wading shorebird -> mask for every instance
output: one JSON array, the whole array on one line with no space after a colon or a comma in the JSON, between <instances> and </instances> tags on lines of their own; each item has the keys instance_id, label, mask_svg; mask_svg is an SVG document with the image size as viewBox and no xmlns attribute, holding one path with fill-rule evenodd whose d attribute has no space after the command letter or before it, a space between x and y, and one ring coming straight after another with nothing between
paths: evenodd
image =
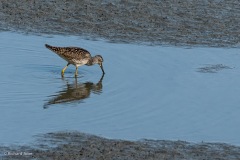
<instances>
[{"instance_id":1,"label":"wading shorebird","mask_svg":"<svg viewBox=\"0 0 240 160\"><path fill-rule=\"evenodd\" d=\"M61 74L63 76L66 69L70 64L74 65L76 67L75 76L76 78L78 74L78 67L84 65L90 66L96 64L98 64L100 67L104 75L105 73L103 67L103 59L101 55L97 55L93 57L92 58L90 52L82 48L76 47L56 47L45 44L46 48L47 48L54 52L59 56L68 62L66 66L62 69Z\"/></svg>"}]
</instances>

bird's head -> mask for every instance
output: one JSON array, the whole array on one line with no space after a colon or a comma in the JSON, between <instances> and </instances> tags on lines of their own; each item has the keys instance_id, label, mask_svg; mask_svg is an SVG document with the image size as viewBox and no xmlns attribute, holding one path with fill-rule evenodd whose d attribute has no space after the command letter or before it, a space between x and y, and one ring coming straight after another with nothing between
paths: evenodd
<instances>
[{"instance_id":1,"label":"bird's head","mask_svg":"<svg viewBox=\"0 0 240 160\"><path fill-rule=\"evenodd\" d=\"M103 59L101 55L97 55L93 57L93 64L98 64L100 67L104 75L105 73L103 67Z\"/></svg>"}]
</instances>

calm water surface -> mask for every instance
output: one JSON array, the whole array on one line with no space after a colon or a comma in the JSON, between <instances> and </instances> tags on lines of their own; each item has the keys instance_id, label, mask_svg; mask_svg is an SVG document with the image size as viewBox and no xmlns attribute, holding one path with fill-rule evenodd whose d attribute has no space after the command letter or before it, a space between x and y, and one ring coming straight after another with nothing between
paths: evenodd
<instances>
[{"instance_id":1,"label":"calm water surface","mask_svg":"<svg viewBox=\"0 0 240 160\"><path fill-rule=\"evenodd\" d=\"M1 66L0 73L0 143L6 145L28 143L34 140L33 135L57 131L68 131L75 130L111 138L136 140L143 138L177 140L183 140L195 142L205 141L230 143L240 145L240 130L239 126L240 120L240 55L238 49L194 48L159 47L124 44L115 44L102 41L91 41L75 37L53 36L55 37L25 35L7 32L0 32L0 62ZM79 75L77 79L74 78L75 67L71 66L66 70L64 79L60 76L61 69L68 63L43 46L46 43L56 46L78 46L87 49L93 54L102 54L104 61L105 77L98 66L87 66L79 67ZM209 72L205 73L197 71L199 68L212 66L220 64L228 67L216 69L214 73Z\"/></svg>"}]
</instances>

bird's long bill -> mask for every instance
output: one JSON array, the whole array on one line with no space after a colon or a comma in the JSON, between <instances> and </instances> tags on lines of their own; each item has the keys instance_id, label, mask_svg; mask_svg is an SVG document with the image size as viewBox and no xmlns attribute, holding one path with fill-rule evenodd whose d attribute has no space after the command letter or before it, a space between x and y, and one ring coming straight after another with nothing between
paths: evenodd
<instances>
[{"instance_id":1,"label":"bird's long bill","mask_svg":"<svg viewBox=\"0 0 240 160\"><path fill-rule=\"evenodd\" d=\"M100 67L103 73L104 75L105 73L103 67L102 63L101 65L100 63Z\"/></svg>"}]
</instances>

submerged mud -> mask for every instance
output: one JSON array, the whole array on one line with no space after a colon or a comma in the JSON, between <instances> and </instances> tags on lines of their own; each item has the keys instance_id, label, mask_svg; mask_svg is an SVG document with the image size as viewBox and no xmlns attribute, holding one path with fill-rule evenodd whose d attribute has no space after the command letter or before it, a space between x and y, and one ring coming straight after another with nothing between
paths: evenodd
<instances>
[{"instance_id":1,"label":"submerged mud","mask_svg":"<svg viewBox=\"0 0 240 160\"><path fill-rule=\"evenodd\" d=\"M238 0L226 1L228 0L189 0L185 1L177 0L161 0L157 1L151 0L103 0L99 1L89 0L65 0L61 1L53 0L30 0L15 1L13 0L0 0L0 30L18 31L27 33L77 35L92 39L99 38L103 38L113 42L142 43L157 45L187 45L225 47L239 47L240 35L240 4Z\"/></svg>"},{"instance_id":2,"label":"submerged mud","mask_svg":"<svg viewBox=\"0 0 240 160\"><path fill-rule=\"evenodd\" d=\"M107 139L91 135L81 133L77 132L60 132L56 133L51 133L43 135L39 139L39 143L33 147L26 146L4 147L0 147L0 150L4 152L3 159L10 160L14 160L15 159L19 160L24 159L38 159L42 160L51 159L91 159L95 160L96 159L109 160L116 159L120 160L124 159L133 160L137 160L141 159L148 160L156 160L163 159L167 160L178 159L191 159L200 160L207 159L216 160L221 160L240 159L240 147L232 146L227 144L217 143L203 143L195 144L187 142L181 141L149 140L133 141L115 140Z\"/></svg>"}]
</instances>

